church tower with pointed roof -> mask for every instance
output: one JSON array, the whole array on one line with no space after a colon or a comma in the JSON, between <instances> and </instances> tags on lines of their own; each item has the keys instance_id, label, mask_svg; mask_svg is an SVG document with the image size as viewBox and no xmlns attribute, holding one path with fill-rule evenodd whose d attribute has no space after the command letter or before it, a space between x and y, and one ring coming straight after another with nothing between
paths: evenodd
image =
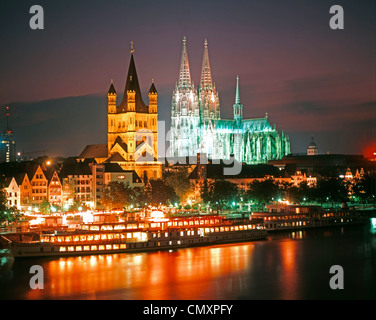
<instances>
[{"instance_id":1,"label":"church tower with pointed roof","mask_svg":"<svg viewBox=\"0 0 376 320\"><path fill-rule=\"evenodd\" d=\"M178 84L176 83L172 98L171 128L170 135L170 140L169 155L173 157L183 157L198 153L199 148L200 128L200 115L197 91L191 79L186 42L185 36L183 39L183 44Z\"/></svg>"},{"instance_id":2,"label":"church tower with pointed roof","mask_svg":"<svg viewBox=\"0 0 376 320\"><path fill-rule=\"evenodd\" d=\"M204 50L199 90L200 115L203 122L207 123L209 119L220 119L220 106L218 93L213 82L212 78L212 74L210 66L208 48L208 43L206 38L204 44Z\"/></svg>"},{"instance_id":3,"label":"church tower with pointed roof","mask_svg":"<svg viewBox=\"0 0 376 320\"><path fill-rule=\"evenodd\" d=\"M133 44L132 44L129 67L125 83L124 93L121 102L117 106L117 94L112 80L107 94L108 100L108 138L107 140L108 158L105 162L116 162L125 170L134 170L144 180L161 178L162 172L162 165L158 160L158 141L157 122L158 118L157 105L157 100L158 94L153 80L148 94L149 102L147 106L143 100L135 64Z\"/></svg>"}]
</instances>

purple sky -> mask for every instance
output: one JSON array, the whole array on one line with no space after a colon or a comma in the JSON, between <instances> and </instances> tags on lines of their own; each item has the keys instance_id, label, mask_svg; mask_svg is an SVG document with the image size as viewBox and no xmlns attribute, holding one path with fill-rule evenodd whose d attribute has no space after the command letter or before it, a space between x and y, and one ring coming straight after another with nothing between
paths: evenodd
<instances>
[{"instance_id":1,"label":"purple sky","mask_svg":"<svg viewBox=\"0 0 376 320\"><path fill-rule=\"evenodd\" d=\"M376 5L374 1L283 0L211 1L113 1L21 1L2 0L0 4L0 39L2 46L0 54L0 106L10 105L12 112L11 124L16 134L18 150L28 152L45 149L48 154L68 156L79 154L87 144L106 143L106 93L112 78L119 96L123 93L129 61L130 41L134 41L136 66L145 101L153 77L159 94L159 120L164 120L169 129L172 91L178 78L182 40L186 35L191 71L194 82L198 85L201 68L204 38L208 39L210 61L214 80L219 93L222 117L231 119L235 93L236 75L240 77L240 93L245 118L262 117L268 111L270 122L291 136L292 152L305 152L312 134L321 152L361 154L366 146L375 141L376 115ZM45 29L34 31L29 28L29 8L35 4L43 5L45 13ZM336 3L342 5L345 13L345 29L333 31L329 27L329 8ZM2 108L0 121L4 127L4 113Z\"/></svg>"}]
</instances>

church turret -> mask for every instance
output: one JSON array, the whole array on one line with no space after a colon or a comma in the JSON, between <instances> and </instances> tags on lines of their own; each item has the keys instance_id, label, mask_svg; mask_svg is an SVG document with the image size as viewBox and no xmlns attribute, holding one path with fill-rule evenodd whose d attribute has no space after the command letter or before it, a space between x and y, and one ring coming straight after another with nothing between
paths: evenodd
<instances>
[{"instance_id":1,"label":"church turret","mask_svg":"<svg viewBox=\"0 0 376 320\"><path fill-rule=\"evenodd\" d=\"M239 76L237 76L236 91L235 104L233 105L234 111L234 120L235 120L237 124L239 124L243 117L242 112L243 107L241 103L240 103L239 84Z\"/></svg>"},{"instance_id":2,"label":"church turret","mask_svg":"<svg viewBox=\"0 0 376 320\"><path fill-rule=\"evenodd\" d=\"M116 113L116 104L117 94L113 84L113 80L111 80L111 84L107 94L108 98L108 113Z\"/></svg>"},{"instance_id":3,"label":"church turret","mask_svg":"<svg viewBox=\"0 0 376 320\"><path fill-rule=\"evenodd\" d=\"M154 78L152 81L152 84L149 90L148 97L149 95L149 112L152 113L157 113L157 98L158 94L154 84Z\"/></svg>"},{"instance_id":4,"label":"church turret","mask_svg":"<svg viewBox=\"0 0 376 320\"><path fill-rule=\"evenodd\" d=\"M155 134L154 141L157 141L157 123L158 119L157 106L157 101L158 93L155 86L154 81L154 79L152 79L152 83L148 93L149 99L149 106L150 120L150 124L149 126L152 132ZM157 154L157 150L155 147L155 154Z\"/></svg>"}]
</instances>

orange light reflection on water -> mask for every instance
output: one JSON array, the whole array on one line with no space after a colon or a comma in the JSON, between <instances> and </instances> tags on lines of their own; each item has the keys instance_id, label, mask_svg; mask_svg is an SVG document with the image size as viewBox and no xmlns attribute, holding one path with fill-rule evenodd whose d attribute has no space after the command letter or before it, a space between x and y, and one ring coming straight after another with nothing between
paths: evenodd
<instances>
[{"instance_id":1,"label":"orange light reflection on water","mask_svg":"<svg viewBox=\"0 0 376 320\"><path fill-rule=\"evenodd\" d=\"M241 285L242 281L241 277L247 269L252 260L252 252L255 244L245 243L246 244L226 245L182 249L175 251L166 251L143 253L102 255L75 257L65 257L54 260L47 261L43 266L45 274L45 284L43 290L30 290L27 295L27 299L61 299L65 298L74 299L133 299L137 300L176 299L205 299L209 296L218 297L218 290L227 295L236 286ZM212 284L221 277L220 287ZM223 287L223 281L227 284Z\"/></svg>"}]
</instances>

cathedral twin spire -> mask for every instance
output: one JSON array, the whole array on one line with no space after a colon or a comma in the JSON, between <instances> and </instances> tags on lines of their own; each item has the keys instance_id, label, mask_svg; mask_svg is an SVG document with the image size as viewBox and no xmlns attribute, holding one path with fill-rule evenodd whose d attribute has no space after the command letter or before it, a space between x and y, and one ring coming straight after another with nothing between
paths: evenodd
<instances>
[{"instance_id":1,"label":"cathedral twin spire","mask_svg":"<svg viewBox=\"0 0 376 320\"><path fill-rule=\"evenodd\" d=\"M179 78L179 86L182 87L191 86L192 84L188 57L186 41L186 37L184 35L183 42L182 55L181 60ZM207 41L205 38L204 45L204 51L202 67L200 85L201 89L213 89L213 86L210 66L208 50Z\"/></svg>"},{"instance_id":2,"label":"cathedral twin spire","mask_svg":"<svg viewBox=\"0 0 376 320\"><path fill-rule=\"evenodd\" d=\"M205 38L204 45L204 50L202 66L201 73L200 83L197 94L200 96L198 98L199 104L196 109L200 109L200 115L204 122L208 119L220 119L219 99L218 94L213 83L209 59L208 47L208 43ZM193 89L193 85L191 76L187 51L186 36L183 39L183 44L179 78L178 88L188 88Z\"/></svg>"},{"instance_id":3,"label":"cathedral twin spire","mask_svg":"<svg viewBox=\"0 0 376 320\"><path fill-rule=\"evenodd\" d=\"M205 39L204 44L204 51L202 67L200 85L202 89L213 89L212 84L212 79L208 52L207 39Z\"/></svg>"}]
</instances>

